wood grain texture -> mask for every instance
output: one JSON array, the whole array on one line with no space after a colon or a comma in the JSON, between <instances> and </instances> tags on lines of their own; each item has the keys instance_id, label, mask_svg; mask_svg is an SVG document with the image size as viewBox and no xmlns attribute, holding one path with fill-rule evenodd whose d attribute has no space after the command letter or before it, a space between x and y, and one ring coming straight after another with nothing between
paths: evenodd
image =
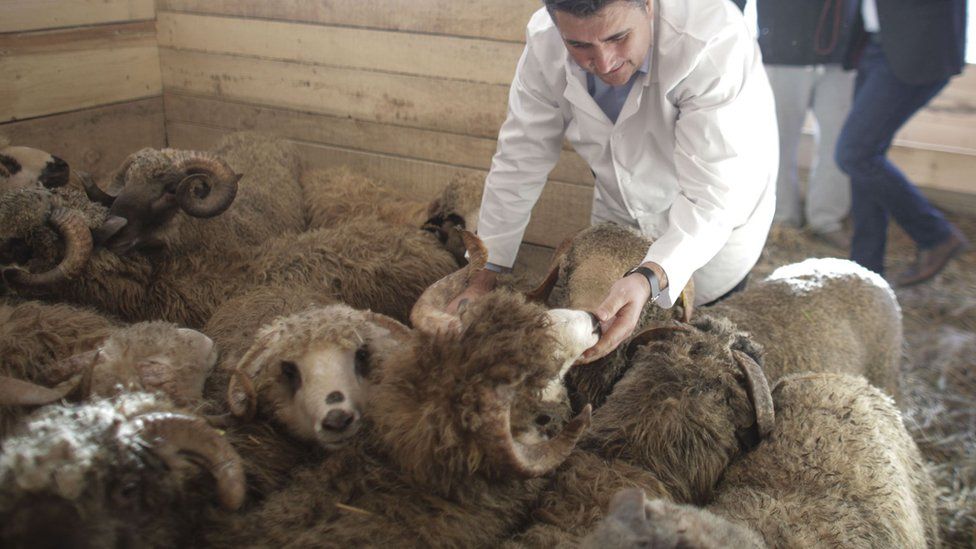
<instances>
[{"instance_id":1,"label":"wood grain texture","mask_svg":"<svg viewBox=\"0 0 976 549\"><path fill-rule=\"evenodd\" d=\"M349 26L380 29L409 31L454 36L466 36L517 42L524 41L524 29L532 13L541 7L541 3L534 0L495 0L473 4L454 0L299 0L157 0L158 10L175 11Z\"/></svg>"},{"instance_id":2,"label":"wood grain texture","mask_svg":"<svg viewBox=\"0 0 976 549\"><path fill-rule=\"evenodd\" d=\"M298 23L210 16L160 11L157 26L160 47L292 61L296 62L489 83L509 86L522 46L518 44L476 39Z\"/></svg>"},{"instance_id":3,"label":"wood grain texture","mask_svg":"<svg viewBox=\"0 0 976 549\"><path fill-rule=\"evenodd\" d=\"M0 8L2 15L0 19L0 32L10 32L78 26L137 20L149 20L155 17L154 0L5 0Z\"/></svg>"},{"instance_id":4,"label":"wood grain texture","mask_svg":"<svg viewBox=\"0 0 976 549\"><path fill-rule=\"evenodd\" d=\"M163 86L168 91L218 97L250 103L390 124L491 138L495 138L506 113L508 87L504 86L339 68L160 48Z\"/></svg>"}]
</instances>

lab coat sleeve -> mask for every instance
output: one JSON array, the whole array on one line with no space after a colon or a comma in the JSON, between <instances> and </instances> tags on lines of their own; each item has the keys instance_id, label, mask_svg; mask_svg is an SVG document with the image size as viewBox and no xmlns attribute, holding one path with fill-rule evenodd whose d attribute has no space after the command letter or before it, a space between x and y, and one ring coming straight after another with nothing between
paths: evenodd
<instances>
[{"instance_id":1,"label":"lab coat sleeve","mask_svg":"<svg viewBox=\"0 0 976 549\"><path fill-rule=\"evenodd\" d=\"M478 234L488 249L488 262L509 268L513 265L534 205L540 196L549 173L558 160L565 127L564 117L554 93L542 75L541 63L533 51L530 39L518 63L509 94L508 115L499 132L498 144L485 185L478 224Z\"/></svg>"},{"instance_id":2,"label":"lab coat sleeve","mask_svg":"<svg viewBox=\"0 0 976 549\"><path fill-rule=\"evenodd\" d=\"M675 128L674 159L680 192L669 210L669 226L649 249L645 259L661 265L670 281L661 304L673 304L696 270L708 263L726 244L734 228L745 223L755 209L768 180L763 155L777 155L777 150L764 151L764 145L773 141L764 132L776 132L775 123L769 124L772 98L757 48L742 26L737 24L713 39L702 51L695 66L674 90L673 100L680 111Z\"/></svg>"}]
</instances>

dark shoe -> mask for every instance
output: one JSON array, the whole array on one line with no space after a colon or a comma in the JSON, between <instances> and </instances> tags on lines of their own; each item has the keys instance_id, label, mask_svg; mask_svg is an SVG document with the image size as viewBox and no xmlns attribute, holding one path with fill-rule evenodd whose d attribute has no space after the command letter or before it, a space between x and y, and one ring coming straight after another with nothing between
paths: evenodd
<instances>
[{"instance_id":1,"label":"dark shoe","mask_svg":"<svg viewBox=\"0 0 976 549\"><path fill-rule=\"evenodd\" d=\"M845 254L849 254L851 247L851 238L849 234L841 228L836 230L825 232L810 232L811 236L817 241L836 249L843 250Z\"/></svg>"},{"instance_id":2,"label":"dark shoe","mask_svg":"<svg viewBox=\"0 0 976 549\"><path fill-rule=\"evenodd\" d=\"M915 262L910 268L895 277L895 285L899 287L909 286L925 282L941 272L951 259L965 250L968 246L968 242L962 234L954 229L948 239L932 248L918 251Z\"/></svg>"}]
</instances>

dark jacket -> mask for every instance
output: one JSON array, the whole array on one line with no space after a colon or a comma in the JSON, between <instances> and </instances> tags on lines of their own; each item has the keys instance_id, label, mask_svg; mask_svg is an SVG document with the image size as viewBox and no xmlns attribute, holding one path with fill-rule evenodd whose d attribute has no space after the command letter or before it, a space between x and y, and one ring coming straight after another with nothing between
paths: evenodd
<instances>
[{"instance_id":1,"label":"dark jacket","mask_svg":"<svg viewBox=\"0 0 976 549\"><path fill-rule=\"evenodd\" d=\"M842 64L851 48L851 41L859 24L860 0L756 0L757 6L759 42L765 64L800 65L829 64Z\"/></svg>"},{"instance_id":2,"label":"dark jacket","mask_svg":"<svg viewBox=\"0 0 976 549\"><path fill-rule=\"evenodd\" d=\"M961 72L965 62L966 19L966 0L876 0L880 25L879 37L888 63L896 77L909 84L927 84L939 81ZM868 39L858 12L858 19L854 39L845 62L845 67L852 68L856 66L858 54Z\"/></svg>"}]
</instances>

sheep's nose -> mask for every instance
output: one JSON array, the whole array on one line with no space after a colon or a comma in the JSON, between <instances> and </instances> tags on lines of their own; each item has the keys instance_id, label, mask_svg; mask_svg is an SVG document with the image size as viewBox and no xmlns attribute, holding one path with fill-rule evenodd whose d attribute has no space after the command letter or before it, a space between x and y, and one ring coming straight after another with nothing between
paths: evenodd
<instances>
[{"instance_id":1,"label":"sheep's nose","mask_svg":"<svg viewBox=\"0 0 976 549\"><path fill-rule=\"evenodd\" d=\"M592 333L598 336L598 337L602 337L602 330L600 320L594 313L590 312L588 314L590 317L593 330Z\"/></svg>"},{"instance_id":2,"label":"sheep's nose","mask_svg":"<svg viewBox=\"0 0 976 549\"><path fill-rule=\"evenodd\" d=\"M339 433L347 429L354 419L353 414L347 411L337 409L335 410L331 410L322 421L322 428L327 431L331 431Z\"/></svg>"}]
</instances>

